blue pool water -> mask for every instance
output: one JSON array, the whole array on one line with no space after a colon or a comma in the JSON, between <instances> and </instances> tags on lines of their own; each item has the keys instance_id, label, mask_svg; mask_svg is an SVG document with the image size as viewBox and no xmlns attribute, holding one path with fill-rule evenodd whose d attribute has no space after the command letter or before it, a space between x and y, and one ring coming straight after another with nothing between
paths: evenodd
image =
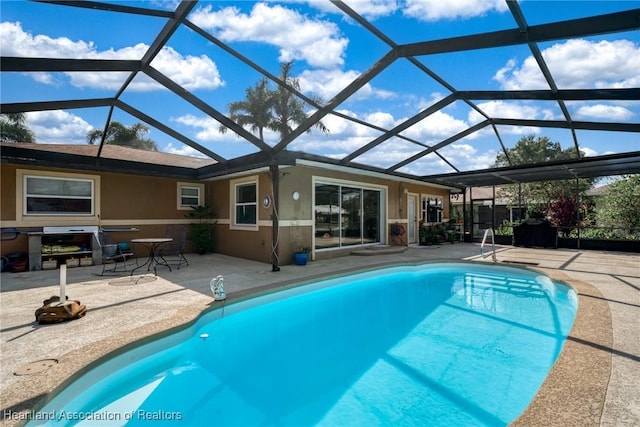
<instances>
[{"instance_id":1,"label":"blue pool water","mask_svg":"<svg viewBox=\"0 0 640 427\"><path fill-rule=\"evenodd\" d=\"M36 420L29 425L227 426L310 425L337 426L409 425L434 426L508 425L528 406L558 355L575 317L577 298L573 290L533 271L517 268L466 263L443 263L389 268L324 281L232 304L204 315L192 327L117 356L77 379L38 413L46 421Z\"/></svg>"}]
</instances>

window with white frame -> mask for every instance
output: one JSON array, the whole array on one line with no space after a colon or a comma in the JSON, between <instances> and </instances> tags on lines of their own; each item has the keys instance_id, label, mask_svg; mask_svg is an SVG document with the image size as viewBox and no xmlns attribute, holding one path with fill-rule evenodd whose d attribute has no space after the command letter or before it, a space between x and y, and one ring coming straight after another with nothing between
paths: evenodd
<instances>
[{"instance_id":1,"label":"window with white frame","mask_svg":"<svg viewBox=\"0 0 640 427\"><path fill-rule=\"evenodd\" d=\"M95 185L94 180L76 178L25 174L23 178L23 215L85 215L90 216L94 214Z\"/></svg>"},{"instance_id":2,"label":"window with white frame","mask_svg":"<svg viewBox=\"0 0 640 427\"><path fill-rule=\"evenodd\" d=\"M422 200L422 218L425 223L437 223L442 222L443 200L441 196L437 196L423 195Z\"/></svg>"},{"instance_id":3,"label":"window with white frame","mask_svg":"<svg viewBox=\"0 0 640 427\"><path fill-rule=\"evenodd\" d=\"M204 185L200 184L186 183L178 182L178 209L189 209L197 206L204 205L203 201Z\"/></svg>"},{"instance_id":4,"label":"window with white frame","mask_svg":"<svg viewBox=\"0 0 640 427\"><path fill-rule=\"evenodd\" d=\"M257 197L258 191L257 180L252 180L248 181L232 181L232 189L233 201L232 206L234 207L233 216L233 225L240 227L257 227L257 218L258 214Z\"/></svg>"}]
</instances>

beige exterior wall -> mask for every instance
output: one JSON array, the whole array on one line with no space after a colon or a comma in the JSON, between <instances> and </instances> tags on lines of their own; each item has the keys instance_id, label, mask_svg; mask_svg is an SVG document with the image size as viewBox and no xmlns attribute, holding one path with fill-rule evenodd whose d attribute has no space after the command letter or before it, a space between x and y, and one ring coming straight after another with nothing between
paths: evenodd
<instances>
[{"instance_id":1,"label":"beige exterior wall","mask_svg":"<svg viewBox=\"0 0 640 427\"><path fill-rule=\"evenodd\" d=\"M52 225L100 225L106 228L135 228L139 231L117 231L113 237L119 241L126 241L136 238L165 236L166 224L187 224L191 221L184 216L190 211L177 208L178 181L174 179L99 172L52 170L4 164L1 171L2 187L0 214L3 227L14 227L25 230ZM318 181L380 189L383 195L384 226L381 235L384 244L403 244L407 243L391 237L390 227L397 222L407 227L407 197L412 194L419 198L426 195L443 197L443 220L447 220L449 209L448 190L413 182L404 182L370 174L359 174L337 168L308 165L281 167L278 206L279 229L278 250L278 263L282 265L291 264L296 247L296 235L301 238L303 246L314 247L314 186ZM272 239L272 207L264 208L261 203L264 196L273 194L272 181L268 170L262 170L218 179L211 181L189 183L202 186L205 204L210 206L215 215L215 252L269 263L273 260ZM22 196L21 171L40 173L76 174L94 177L99 184L96 193L96 211L94 217L47 217L43 218L23 217L21 213ZM232 183L249 179L258 183L257 227L233 227ZM14 252L28 252L27 234L20 234L16 240L2 241L2 255ZM354 247L347 249L328 249L312 252L312 259L328 258L348 254ZM299 199L294 201L293 192L298 192ZM193 252L192 244L188 244L187 251Z\"/></svg>"},{"instance_id":2,"label":"beige exterior wall","mask_svg":"<svg viewBox=\"0 0 640 427\"><path fill-rule=\"evenodd\" d=\"M292 167L281 167L278 207L279 228L278 251L279 265L291 264L296 247L296 234L301 237L303 246L314 247L314 187L316 181L341 183L382 189L385 203L384 211L386 226L382 234L383 244L402 244L400 240L392 238L390 231L391 225L397 222L406 227L408 218L407 209L407 195L411 193L421 196L440 196L443 201L443 221L448 219L449 205L449 190L412 182L403 182L377 176L370 176L343 171L305 165ZM216 237L216 252L266 262L272 262L272 208L264 209L260 202L264 196L273 194L271 179L268 171L264 170L259 172L217 180L211 183L212 207L217 214ZM259 225L257 230L234 230L231 226L231 180L256 176L258 183L258 217ZM312 259L325 259L349 254L355 247L345 249L328 249L320 251L313 250ZM294 201L293 192L298 192L299 199Z\"/></svg>"},{"instance_id":3,"label":"beige exterior wall","mask_svg":"<svg viewBox=\"0 0 640 427\"><path fill-rule=\"evenodd\" d=\"M177 181L173 179L121 174L26 167L19 165L3 164L1 171L1 200L0 221L2 227L14 227L20 230L32 230L48 226L99 225L105 228L134 228L139 231L121 231L113 232L113 238L119 241L129 241L134 238L159 237L166 235L166 224L187 224L191 221L184 217L190 210L178 209L178 190ZM95 179L96 184L95 211L93 216L65 216L61 217L47 216L22 216L22 178L23 174L44 174L48 176L79 177ZM13 252L28 252L28 235L20 233L15 240L2 240L1 251L3 256ZM203 185L203 196L207 196L206 185L193 181L193 185Z\"/></svg>"}]
</instances>

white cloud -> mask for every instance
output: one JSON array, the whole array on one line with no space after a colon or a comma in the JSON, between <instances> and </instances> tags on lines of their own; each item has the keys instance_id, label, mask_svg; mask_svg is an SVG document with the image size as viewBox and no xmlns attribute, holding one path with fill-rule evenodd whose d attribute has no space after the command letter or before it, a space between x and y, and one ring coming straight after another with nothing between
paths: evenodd
<instances>
[{"instance_id":1,"label":"white cloud","mask_svg":"<svg viewBox=\"0 0 640 427\"><path fill-rule=\"evenodd\" d=\"M477 105L478 108L486 113L489 117L496 118L532 119L538 119L542 110L534 105L516 102L506 102L498 100L499 101L490 101L478 104ZM476 123L485 119L476 111L471 109L468 119L470 123Z\"/></svg>"},{"instance_id":2,"label":"white cloud","mask_svg":"<svg viewBox=\"0 0 640 427\"><path fill-rule=\"evenodd\" d=\"M23 30L20 23L4 22L0 24L0 37L3 41L1 45L3 56L66 58L109 59L122 59L137 60L143 57L149 46L142 43L119 49L111 49L99 51L93 42L73 41L65 37L54 38L44 35L33 35ZM199 56L182 55L170 47L164 47L153 60L152 65L180 85L189 90L204 89L214 89L224 84L217 68L211 59L203 55ZM93 73L74 72L65 74L73 85L82 88L93 88L118 90L129 74L125 72ZM130 89L140 91L161 89L162 87L145 75L139 74ZM62 84L49 73L30 73L37 82L48 84Z\"/></svg>"},{"instance_id":3,"label":"white cloud","mask_svg":"<svg viewBox=\"0 0 640 427\"><path fill-rule=\"evenodd\" d=\"M2 22L0 25L0 38L4 41L0 46L2 56L33 57L70 58L76 58L80 57L88 52L95 52L95 46L92 42L76 41L75 42L65 37L61 37L54 39L45 35L33 35L22 30L21 22Z\"/></svg>"},{"instance_id":4,"label":"white cloud","mask_svg":"<svg viewBox=\"0 0 640 427\"><path fill-rule=\"evenodd\" d=\"M584 155L586 157L592 157L597 156L599 155L598 151L595 150L588 147L581 146L580 149L580 150ZM613 154L613 152L609 152L607 153L603 153L606 154Z\"/></svg>"},{"instance_id":5,"label":"white cloud","mask_svg":"<svg viewBox=\"0 0 640 427\"><path fill-rule=\"evenodd\" d=\"M42 72L38 72L34 73L29 73L30 76L37 82L42 84L56 86L60 84L60 82L56 80L53 74L52 73Z\"/></svg>"},{"instance_id":6,"label":"white cloud","mask_svg":"<svg viewBox=\"0 0 640 427\"><path fill-rule=\"evenodd\" d=\"M455 171L450 166L434 153L430 153L417 160L397 170L400 172L416 175L430 175L444 173L450 173Z\"/></svg>"},{"instance_id":7,"label":"white cloud","mask_svg":"<svg viewBox=\"0 0 640 427\"><path fill-rule=\"evenodd\" d=\"M454 166L461 171L484 169L490 167L496 159L496 151L491 149L483 151L479 151L475 146L459 141L448 145L437 151ZM456 172L449 165L434 153L431 153L399 169L400 172L419 175L427 175L443 173L451 173Z\"/></svg>"},{"instance_id":8,"label":"white cloud","mask_svg":"<svg viewBox=\"0 0 640 427\"><path fill-rule=\"evenodd\" d=\"M424 150L425 148L398 138L392 138L364 153L353 160L355 162L385 168L391 167Z\"/></svg>"},{"instance_id":9,"label":"white cloud","mask_svg":"<svg viewBox=\"0 0 640 427\"><path fill-rule=\"evenodd\" d=\"M322 121L330 131L329 135L320 135L316 132L303 135L288 148L340 158L369 143L381 135L380 131L329 114ZM405 136L427 144L434 144L449 136L467 128L467 124L445 113L439 111L401 133ZM426 148L412 143L403 139L394 137L359 157L357 161L379 166L394 164ZM385 129L391 129L406 120L406 118L395 119L392 114L385 112L375 112L362 116L344 109L341 113L368 122Z\"/></svg>"},{"instance_id":10,"label":"white cloud","mask_svg":"<svg viewBox=\"0 0 640 427\"><path fill-rule=\"evenodd\" d=\"M215 89L225 84L220 75L216 65L211 59L204 55L198 56L194 56L190 55L184 56L173 49L169 47L164 47L150 64L159 70L185 89L192 91L199 89Z\"/></svg>"},{"instance_id":11,"label":"white cloud","mask_svg":"<svg viewBox=\"0 0 640 427\"><path fill-rule=\"evenodd\" d=\"M557 86L561 89L586 88L626 88L639 87L640 81L640 46L629 40L601 41L597 42L580 39L555 44L543 50L542 54ZM498 81L503 89L513 90L524 89L550 89L533 57L528 57L520 67L514 59L507 62L504 67L497 71L493 78Z\"/></svg>"},{"instance_id":12,"label":"white cloud","mask_svg":"<svg viewBox=\"0 0 640 427\"><path fill-rule=\"evenodd\" d=\"M367 114L364 118L365 121L372 124L382 128L390 130L397 125L397 121L393 117L392 113L378 111L373 113Z\"/></svg>"},{"instance_id":13,"label":"white cloud","mask_svg":"<svg viewBox=\"0 0 640 427\"><path fill-rule=\"evenodd\" d=\"M448 19L469 18L477 16L481 16L493 11L504 12L508 10L507 4L502 0L457 0L453 1L431 0L406 0L406 7L404 11L405 15L424 21L434 21L444 19Z\"/></svg>"},{"instance_id":14,"label":"white cloud","mask_svg":"<svg viewBox=\"0 0 640 427\"><path fill-rule=\"evenodd\" d=\"M371 138L363 136L349 135L338 137L334 135L323 136L321 137L310 135L306 135L292 142L288 148L294 151L302 151L336 158L340 158L345 156L365 145L371 141Z\"/></svg>"},{"instance_id":15,"label":"white cloud","mask_svg":"<svg viewBox=\"0 0 640 427\"><path fill-rule=\"evenodd\" d=\"M169 119L173 122L181 124L192 129L195 135L194 139L199 142L220 143L224 142L226 144L234 143L241 144L252 144L240 137L235 132L228 130L224 134L220 132L220 123L211 117L205 116L198 117L188 114L182 116ZM279 141L279 135L265 128L264 133L264 139L267 144L273 145ZM250 128L246 130L253 133Z\"/></svg>"},{"instance_id":16,"label":"white cloud","mask_svg":"<svg viewBox=\"0 0 640 427\"><path fill-rule=\"evenodd\" d=\"M378 17L391 15L399 9L399 2L394 0L370 0L366 1L362 0L350 0L345 2L350 7L359 14L369 19L375 20ZM329 3L325 0L320 0L320 2Z\"/></svg>"},{"instance_id":17,"label":"white cloud","mask_svg":"<svg viewBox=\"0 0 640 427\"><path fill-rule=\"evenodd\" d=\"M257 3L249 14L245 14L235 7L228 7L215 11L210 4L193 12L190 19L199 26L210 31L217 37L226 42L245 42L249 41L266 43L277 47L280 51L279 62L286 62L297 60L304 60L311 66L323 68L332 68L343 64L345 52L349 40L341 36L339 28L332 22L313 19L280 5L270 5L263 3Z\"/></svg>"},{"instance_id":18,"label":"white cloud","mask_svg":"<svg viewBox=\"0 0 640 427\"><path fill-rule=\"evenodd\" d=\"M87 144L87 133L94 129L92 126L80 117L61 110L53 110L51 111L29 112L25 114L27 125L36 136L36 142L40 143Z\"/></svg>"},{"instance_id":19,"label":"white cloud","mask_svg":"<svg viewBox=\"0 0 640 427\"><path fill-rule=\"evenodd\" d=\"M151 0L151 4L162 9L174 11L179 4L181 0Z\"/></svg>"},{"instance_id":20,"label":"white cloud","mask_svg":"<svg viewBox=\"0 0 640 427\"><path fill-rule=\"evenodd\" d=\"M412 100L411 105L417 106L419 110L423 110L427 108L440 101L446 97L446 95L440 92L431 93L429 98L425 98L421 97L416 101Z\"/></svg>"},{"instance_id":21,"label":"white cloud","mask_svg":"<svg viewBox=\"0 0 640 427\"><path fill-rule=\"evenodd\" d=\"M619 121L626 121L633 117L634 113L628 109L621 106L599 104L595 105L583 106L577 109L576 114L576 118L594 118Z\"/></svg>"},{"instance_id":22,"label":"white cloud","mask_svg":"<svg viewBox=\"0 0 640 427\"><path fill-rule=\"evenodd\" d=\"M316 130L312 128L312 132L303 134L288 147L293 150L298 150L335 157L343 157L353 151L368 143L380 135L380 132L374 129L340 117L332 115L327 115L322 119L322 123L329 129L329 134L321 134ZM339 112L350 117L359 118L357 114L347 110L340 110Z\"/></svg>"},{"instance_id":23,"label":"white cloud","mask_svg":"<svg viewBox=\"0 0 640 427\"><path fill-rule=\"evenodd\" d=\"M495 150L490 150L483 152L479 152L476 148L469 144L457 142L448 145L437 151L455 166L462 170L476 170L490 167L494 162L497 154Z\"/></svg>"},{"instance_id":24,"label":"white cloud","mask_svg":"<svg viewBox=\"0 0 640 427\"><path fill-rule=\"evenodd\" d=\"M362 16L371 20L374 20L379 17L391 15L400 9L399 0L349 0L344 2L349 7ZM306 3L315 8L324 12L338 14L342 14L342 12L332 3L326 0L307 0Z\"/></svg>"},{"instance_id":25,"label":"white cloud","mask_svg":"<svg viewBox=\"0 0 640 427\"><path fill-rule=\"evenodd\" d=\"M493 101L477 104L478 108L485 112L488 116L493 118L514 119L539 119L550 120L557 119L553 114L551 110L546 109L542 109L535 105L527 103L515 102ZM509 126L500 126L501 133L506 134L524 135L527 134L537 134L541 131L538 127ZM481 115L474 110L470 110L468 118L469 123L477 123L485 119ZM490 128L485 128L482 134L494 133Z\"/></svg>"},{"instance_id":26,"label":"white cloud","mask_svg":"<svg viewBox=\"0 0 640 427\"><path fill-rule=\"evenodd\" d=\"M323 70L306 70L302 72L298 78L302 92L316 94L325 102L330 100L358 77L360 73L354 70L344 71L337 69ZM349 101L375 98L382 99L388 99L396 96L391 92L378 89L367 83L358 90L355 94L351 96Z\"/></svg>"},{"instance_id":27,"label":"white cloud","mask_svg":"<svg viewBox=\"0 0 640 427\"><path fill-rule=\"evenodd\" d=\"M518 68L518 64L515 59L511 59L506 63L504 67L500 68L493 77L500 85L503 90L541 90L550 89L543 75L534 58L531 56L526 58L522 67Z\"/></svg>"},{"instance_id":28,"label":"white cloud","mask_svg":"<svg viewBox=\"0 0 640 427\"><path fill-rule=\"evenodd\" d=\"M182 146L177 147L172 143L168 143L163 149L163 151L168 153L182 155L196 157L207 158L209 157L205 155L191 147L185 144L181 145Z\"/></svg>"},{"instance_id":29,"label":"white cloud","mask_svg":"<svg viewBox=\"0 0 640 427\"><path fill-rule=\"evenodd\" d=\"M372 139L378 136L380 133L368 127L364 126L352 121L333 115L328 115L322 118L322 122L329 130L329 138L353 137L352 136L369 138ZM338 112L357 119L360 117L356 114L347 110L342 110Z\"/></svg>"},{"instance_id":30,"label":"white cloud","mask_svg":"<svg viewBox=\"0 0 640 427\"><path fill-rule=\"evenodd\" d=\"M189 114L171 119L171 121L184 125L195 130L195 140L207 142L214 142L231 141L235 138L229 138L229 132L223 134L219 131L220 123L212 118L203 116L198 117Z\"/></svg>"},{"instance_id":31,"label":"white cloud","mask_svg":"<svg viewBox=\"0 0 640 427\"><path fill-rule=\"evenodd\" d=\"M437 111L401 133L405 136L423 142L430 144L460 132L468 128L468 124L442 111Z\"/></svg>"}]
</instances>

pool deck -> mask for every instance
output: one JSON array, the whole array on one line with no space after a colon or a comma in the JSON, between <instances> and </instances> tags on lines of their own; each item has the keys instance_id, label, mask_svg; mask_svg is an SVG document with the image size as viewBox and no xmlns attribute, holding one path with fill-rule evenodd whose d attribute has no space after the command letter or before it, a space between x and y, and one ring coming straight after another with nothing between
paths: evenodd
<instances>
[{"instance_id":1,"label":"pool deck","mask_svg":"<svg viewBox=\"0 0 640 427\"><path fill-rule=\"evenodd\" d=\"M236 299L271 291L309 280L391 265L441 261L470 260L491 262L491 257L481 258L479 244L458 243L432 247L412 247L401 253L370 256L348 256L312 262L305 266L286 265L278 272L271 272L271 265L216 254L188 255L189 266L171 272L159 266L157 278L149 273L133 276L95 276L102 268L97 266L68 269L66 291L70 299L79 301L88 307L87 315L80 319L54 325L40 325L35 322L34 312L48 297L59 294L59 274L58 270L1 274L0 311L0 392L1 426L21 425L29 410L39 410L47 395L68 383L71 376L108 354L141 339L192 321L200 312L222 302L213 303L209 283L214 276L223 275L228 304ZM640 426L640 254L598 251L518 248L509 246L496 246L499 263L536 269L573 286L579 294L579 309L573 329L558 360L531 405L513 425L522 426Z\"/></svg>"}]
</instances>

